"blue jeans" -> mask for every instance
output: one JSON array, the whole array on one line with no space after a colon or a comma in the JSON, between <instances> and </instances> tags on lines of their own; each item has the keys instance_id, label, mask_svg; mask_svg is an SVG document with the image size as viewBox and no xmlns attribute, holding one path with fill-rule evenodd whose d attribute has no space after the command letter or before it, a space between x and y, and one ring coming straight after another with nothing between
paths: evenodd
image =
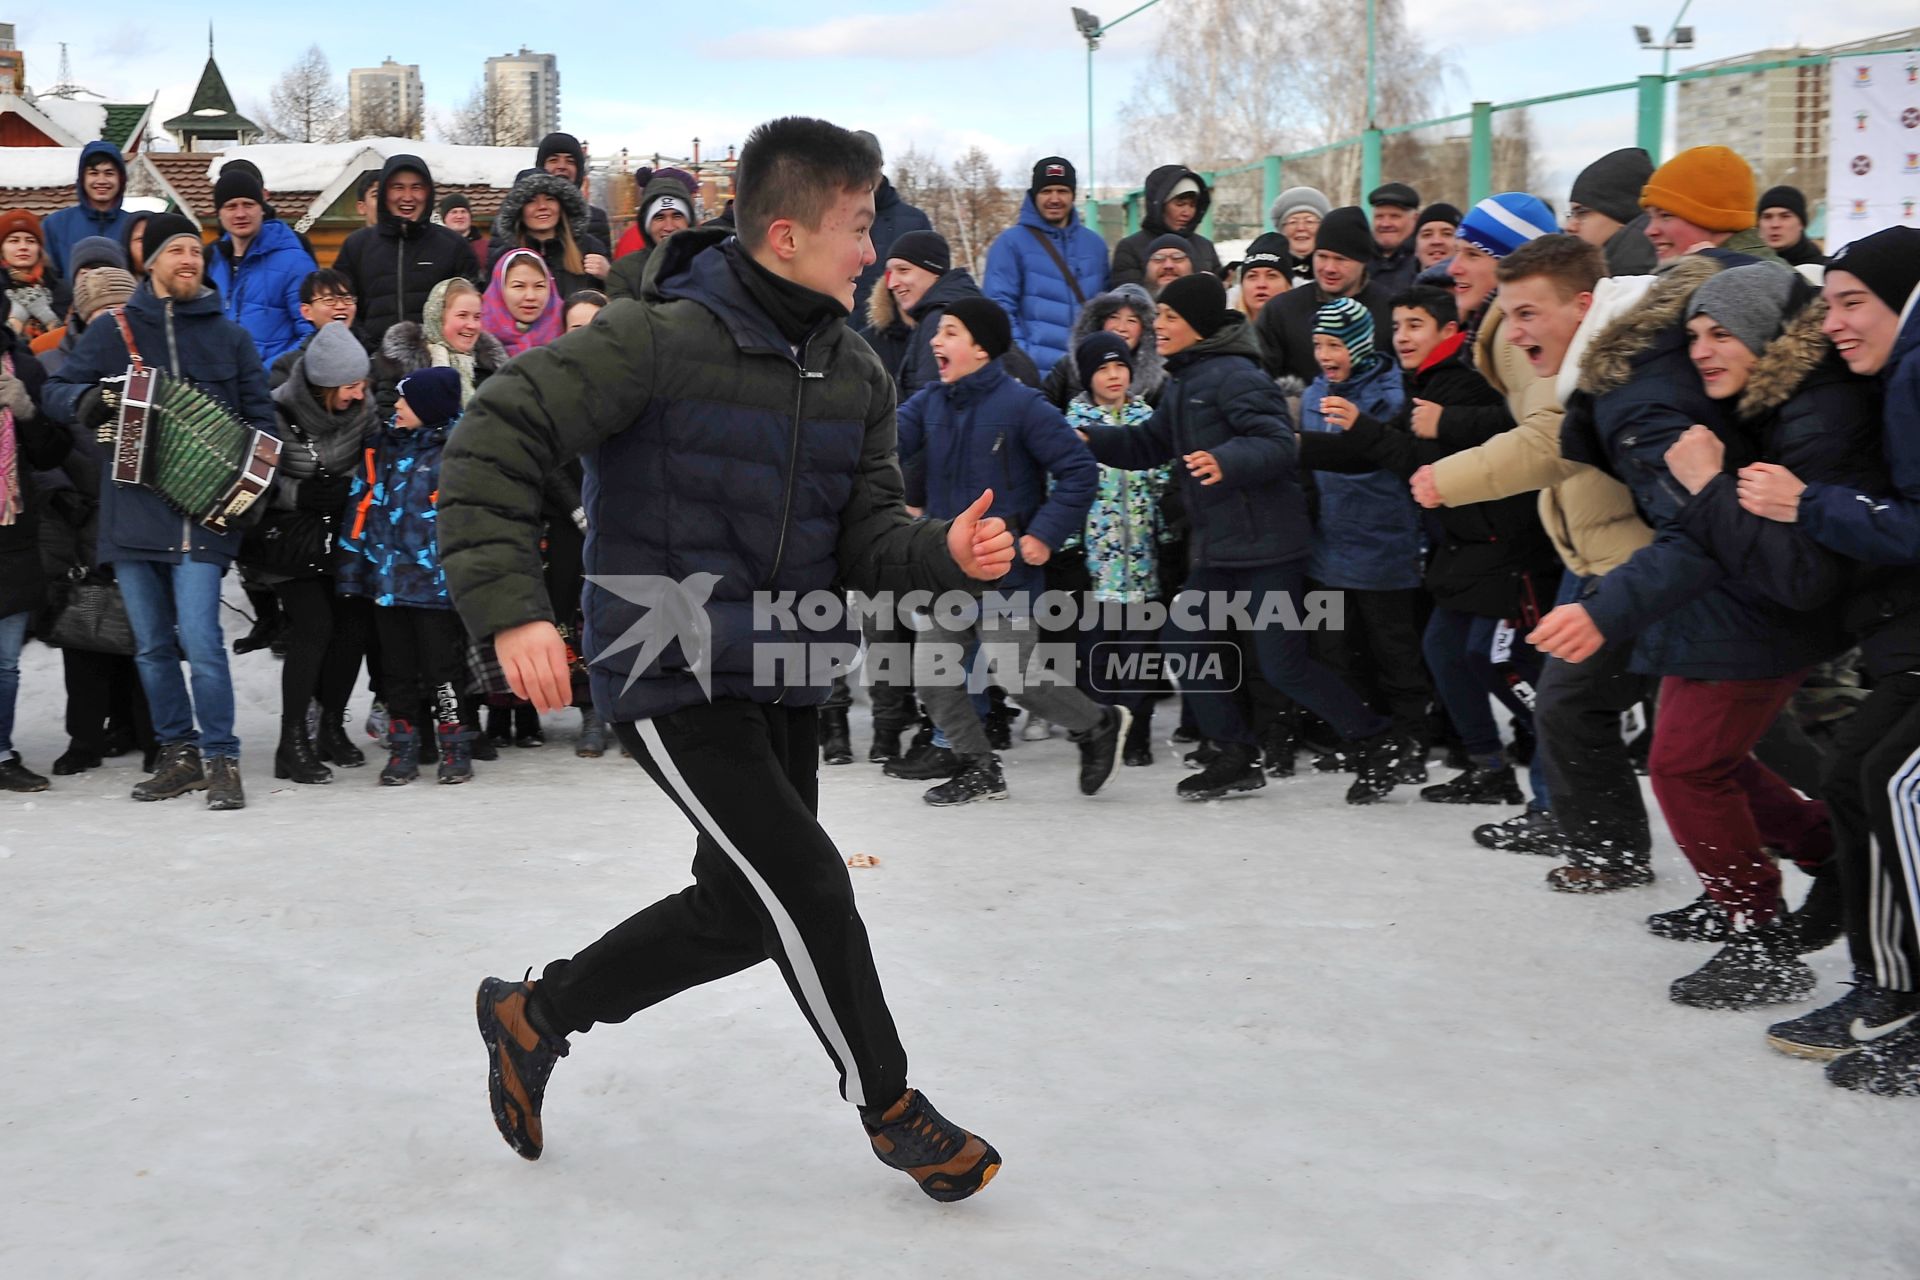
<instances>
[{"instance_id":1,"label":"blue jeans","mask_svg":"<svg viewBox=\"0 0 1920 1280\"><path fill-rule=\"evenodd\" d=\"M14 726L19 677L19 661L27 632L30 613L23 612L0 619L0 762L13 756L12 733Z\"/></svg>"},{"instance_id":2,"label":"blue jeans","mask_svg":"<svg viewBox=\"0 0 1920 1280\"><path fill-rule=\"evenodd\" d=\"M1532 707L1517 696L1510 682L1494 666L1492 654L1497 630L1503 625L1501 620L1436 607L1423 637L1423 652L1439 695L1467 752L1478 759L1501 754L1501 738L1487 695L1491 694L1531 728L1533 722ZM1533 688L1537 689L1542 667L1542 656L1517 633L1511 639L1510 666ZM1536 736L1536 750L1529 764L1529 784L1535 796L1529 808L1550 810L1550 798Z\"/></svg>"},{"instance_id":3,"label":"blue jeans","mask_svg":"<svg viewBox=\"0 0 1920 1280\"><path fill-rule=\"evenodd\" d=\"M238 758L241 745L234 732L235 702L220 619L223 566L196 562L117 561L114 567L137 643L136 664L152 715L156 741L161 744L196 743L205 759ZM191 676L191 697L180 667L184 659Z\"/></svg>"}]
</instances>

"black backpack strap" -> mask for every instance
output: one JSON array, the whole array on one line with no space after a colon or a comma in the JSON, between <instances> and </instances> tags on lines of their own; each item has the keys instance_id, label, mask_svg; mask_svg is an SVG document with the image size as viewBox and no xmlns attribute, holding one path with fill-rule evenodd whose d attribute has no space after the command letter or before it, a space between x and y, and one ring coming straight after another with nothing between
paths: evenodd
<instances>
[{"instance_id":1,"label":"black backpack strap","mask_svg":"<svg viewBox=\"0 0 1920 1280\"><path fill-rule=\"evenodd\" d=\"M1068 263L1048 234L1038 227L1028 225L1024 228L1035 237L1061 272L1078 305L1084 307L1087 300L1082 289Z\"/></svg>"}]
</instances>

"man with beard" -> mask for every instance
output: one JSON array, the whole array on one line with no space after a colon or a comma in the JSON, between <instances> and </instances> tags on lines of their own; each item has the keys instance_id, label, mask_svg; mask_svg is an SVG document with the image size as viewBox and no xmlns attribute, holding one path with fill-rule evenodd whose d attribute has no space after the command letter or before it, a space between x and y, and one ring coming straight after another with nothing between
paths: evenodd
<instances>
[{"instance_id":1,"label":"man with beard","mask_svg":"<svg viewBox=\"0 0 1920 1280\"><path fill-rule=\"evenodd\" d=\"M1319 307L1339 297L1354 297L1372 312L1378 332L1392 332L1391 297L1370 279L1369 266L1377 251L1366 214L1354 205L1330 211L1316 232L1313 283L1293 289L1263 306L1254 325L1266 371L1275 378L1294 376L1305 386L1319 376L1320 370L1313 353L1312 333Z\"/></svg>"},{"instance_id":2,"label":"man with beard","mask_svg":"<svg viewBox=\"0 0 1920 1280\"><path fill-rule=\"evenodd\" d=\"M114 568L137 643L136 664L152 714L159 750L156 771L132 789L135 800L158 801L205 789L210 809L240 809L245 803L238 763L240 743L234 732L234 696L220 624L221 581L241 546L240 530L216 533L180 513L149 487L115 483L102 485L97 560ZM205 250L197 224L175 213L149 218L142 238L147 278L117 319L99 316L45 390L45 409L52 418L98 432L115 413L101 383L125 375L132 355L119 318L143 361L191 384L257 430L274 431L275 417L266 375L252 337L225 316L220 295L205 284ZM282 448L281 473L297 479L314 474L318 459L310 447L290 442ZM183 659L189 665L191 689L180 668Z\"/></svg>"}]
</instances>

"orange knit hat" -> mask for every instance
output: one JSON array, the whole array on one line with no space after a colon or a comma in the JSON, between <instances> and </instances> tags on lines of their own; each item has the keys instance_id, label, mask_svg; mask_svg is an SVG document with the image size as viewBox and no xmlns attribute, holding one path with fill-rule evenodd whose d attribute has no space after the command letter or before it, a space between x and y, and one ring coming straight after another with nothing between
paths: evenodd
<instances>
[{"instance_id":1,"label":"orange knit hat","mask_svg":"<svg viewBox=\"0 0 1920 1280\"><path fill-rule=\"evenodd\" d=\"M44 237L39 219L28 210L14 209L0 213L0 242L14 232L26 232L32 235L44 245Z\"/></svg>"},{"instance_id":2,"label":"orange knit hat","mask_svg":"<svg viewBox=\"0 0 1920 1280\"><path fill-rule=\"evenodd\" d=\"M1655 171L1641 192L1641 207L1657 206L1711 232L1735 232L1755 226L1756 185L1751 168L1739 154L1723 146L1699 146L1679 153Z\"/></svg>"}]
</instances>

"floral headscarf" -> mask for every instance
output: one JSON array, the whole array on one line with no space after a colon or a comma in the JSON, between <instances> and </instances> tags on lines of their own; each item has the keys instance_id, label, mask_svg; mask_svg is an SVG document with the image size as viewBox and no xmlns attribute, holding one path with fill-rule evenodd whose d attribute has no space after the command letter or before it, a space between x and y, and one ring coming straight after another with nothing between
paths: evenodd
<instances>
[{"instance_id":1,"label":"floral headscarf","mask_svg":"<svg viewBox=\"0 0 1920 1280\"><path fill-rule=\"evenodd\" d=\"M547 344L564 333L564 314L559 287L541 254L523 248L516 248L502 255L495 264L483 303L483 324L487 331L502 342L511 358L529 349ZM530 324L523 325L514 315L505 295L505 277L511 266L522 259L537 264L547 280L549 288L546 302L540 315Z\"/></svg>"}]
</instances>

